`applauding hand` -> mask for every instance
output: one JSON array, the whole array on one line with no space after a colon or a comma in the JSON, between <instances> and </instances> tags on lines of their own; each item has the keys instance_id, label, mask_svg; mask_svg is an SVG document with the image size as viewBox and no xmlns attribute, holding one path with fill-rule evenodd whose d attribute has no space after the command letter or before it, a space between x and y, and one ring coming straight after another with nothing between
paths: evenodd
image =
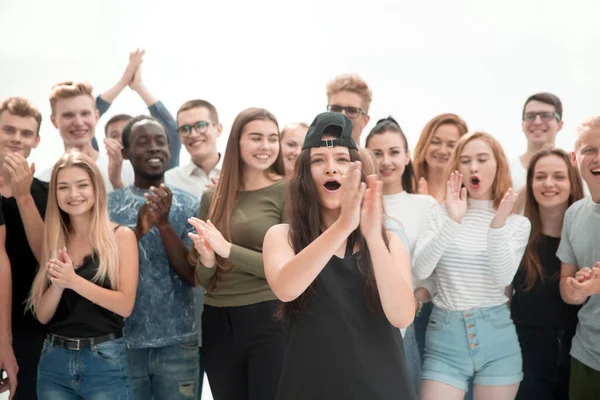
<instances>
[{"instance_id":1,"label":"applauding hand","mask_svg":"<svg viewBox=\"0 0 600 400\"><path fill-rule=\"evenodd\" d=\"M341 180L341 212L339 220L343 227L347 230L348 234L352 233L359 225L361 220L361 204L366 188L366 184L361 181L361 173L362 165L360 161L352 162L346 173Z\"/></svg>"},{"instance_id":2,"label":"applauding hand","mask_svg":"<svg viewBox=\"0 0 600 400\"><path fill-rule=\"evenodd\" d=\"M47 264L48 276L53 285L54 285L61 289L71 289L73 290L76 283L80 278L75 272L74 264L67 252L66 248L64 248L60 251L58 259L50 259Z\"/></svg>"},{"instance_id":3,"label":"applauding hand","mask_svg":"<svg viewBox=\"0 0 600 400\"><path fill-rule=\"evenodd\" d=\"M383 199L382 194L383 182L378 179L377 175L369 175L367 178L367 187L364 196L361 212L360 225L361 233L368 242L382 237L383 223Z\"/></svg>"},{"instance_id":4,"label":"applauding hand","mask_svg":"<svg viewBox=\"0 0 600 400\"><path fill-rule=\"evenodd\" d=\"M513 211L513 209L518 197L518 193L514 192L512 188L507 191L499 206L496 214L494 218L491 223L491 228L499 228L505 225L506 221Z\"/></svg>"},{"instance_id":5,"label":"applauding hand","mask_svg":"<svg viewBox=\"0 0 600 400\"><path fill-rule=\"evenodd\" d=\"M204 232L202 224L203 221L195 217L193 217L188 219L188 221L196 230L197 234L192 233L188 233L188 235L193 242L196 250L200 256L200 261L205 267L210 268L214 267L216 260L216 256L214 251L207 241Z\"/></svg>"},{"instance_id":6,"label":"applauding hand","mask_svg":"<svg viewBox=\"0 0 600 400\"><path fill-rule=\"evenodd\" d=\"M445 206L448 214L450 218L459 223L465 215L467 211L467 192L465 187L461 188L463 179L463 175L456 171L451 173L450 178L447 183L447 190Z\"/></svg>"}]
</instances>

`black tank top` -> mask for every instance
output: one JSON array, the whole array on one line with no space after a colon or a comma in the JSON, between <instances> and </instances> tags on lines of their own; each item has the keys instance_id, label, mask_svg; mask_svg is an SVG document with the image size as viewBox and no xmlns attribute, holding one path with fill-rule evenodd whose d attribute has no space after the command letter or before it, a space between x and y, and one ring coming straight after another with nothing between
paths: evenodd
<instances>
[{"instance_id":1,"label":"black tank top","mask_svg":"<svg viewBox=\"0 0 600 400\"><path fill-rule=\"evenodd\" d=\"M288 322L288 345L276 400L329 400L333 399L356 400L416 400L416 395L408 373L400 330L391 325L382 312L377 312L367 302L364 283L352 254L352 250L348 244L344 260L334 256L327 264L317 278L316 291L305 312Z\"/></svg>"},{"instance_id":2,"label":"black tank top","mask_svg":"<svg viewBox=\"0 0 600 400\"><path fill-rule=\"evenodd\" d=\"M124 324L124 318L86 299L71 289L65 289L57 308L54 316L48 324L48 333L71 338L83 338L96 337L114 333L118 333L122 331ZM76 274L89 281L95 276L98 268L98 260L96 256L87 256L80 267L75 270ZM93 282L104 288L112 290L108 277L103 282Z\"/></svg>"}]
</instances>

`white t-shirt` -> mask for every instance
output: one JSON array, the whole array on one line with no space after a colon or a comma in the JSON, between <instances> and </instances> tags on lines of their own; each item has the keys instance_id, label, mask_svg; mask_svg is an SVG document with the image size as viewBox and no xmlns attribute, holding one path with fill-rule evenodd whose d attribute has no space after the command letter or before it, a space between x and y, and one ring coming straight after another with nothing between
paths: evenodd
<instances>
[{"instance_id":1,"label":"white t-shirt","mask_svg":"<svg viewBox=\"0 0 600 400\"><path fill-rule=\"evenodd\" d=\"M527 181L527 169L523 167L519 156L512 160L510 164L510 172L512 180L514 190L517 191L521 190L526 185Z\"/></svg>"}]
</instances>

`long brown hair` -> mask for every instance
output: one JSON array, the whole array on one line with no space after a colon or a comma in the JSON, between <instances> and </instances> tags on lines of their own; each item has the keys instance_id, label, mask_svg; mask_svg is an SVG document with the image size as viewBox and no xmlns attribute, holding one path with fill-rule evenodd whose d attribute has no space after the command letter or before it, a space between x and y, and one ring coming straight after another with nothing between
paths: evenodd
<instances>
[{"instance_id":1,"label":"long brown hair","mask_svg":"<svg viewBox=\"0 0 600 400\"><path fill-rule=\"evenodd\" d=\"M584 197L583 183L579 171L576 166L571 163L570 156L564 151L560 149L553 149L539 152L532 157L527 172L526 202L524 215L531 221L531 231L529 241L523 259L521 267L525 275L524 291L528 291L532 289L535 283L538 278L543 281L544 277L539 256L539 248L542 238L542 223L538 203L535 199L532 188L536 163L543 158L551 156L555 156L563 160L567 167L570 185L570 195L568 199L567 208L572 204Z\"/></svg>"},{"instance_id":2,"label":"long brown hair","mask_svg":"<svg viewBox=\"0 0 600 400\"><path fill-rule=\"evenodd\" d=\"M426 160L427 151L431 143L433 136L440 126L445 125L453 125L458 129L460 138L468 132L468 127L465 121L456 114L449 113L445 113L432 118L424 127L414 150L413 157L414 178L417 183L422 177L429 180L428 171L428 166ZM431 194L435 197L437 194Z\"/></svg>"},{"instance_id":3,"label":"long brown hair","mask_svg":"<svg viewBox=\"0 0 600 400\"><path fill-rule=\"evenodd\" d=\"M94 203L91 210L91 228L89 233L94 255L98 260L98 269L91 281L96 282L102 282L107 278L112 289L119 287L119 249L108 213L106 189L104 181L95 161L82 152L66 152L54 165L49 186L49 193L45 218L44 241L42 255L42 263L34 280L29 298L26 307L36 314L36 309L40 300L50 284L45 266L47 261L52 258L57 258L58 251L67 245L68 238L72 228L70 216L59 207L57 197L57 177L60 170L67 168L79 168L87 172L92 183L94 191Z\"/></svg>"},{"instance_id":4,"label":"long brown hair","mask_svg":"<svg viewBox=\"0 0 600 400\"><path fill-rule=\"evenodd\" d=\"M473 140L482 140L490 147L497 164L496 172L492 186L492 200L495 208L497 208L508 190L512 187L512 181L508 161L501 145L492 135L484 132L475 132L461 137L456 146L448 163L445 175L448 181L452 172L458 170L460 156L466 144ZM443 199L445 200L447 192L443 191Z\"/></svg>"},{"instance_id":5,"label":"long brown hair","mask_svg":"<svg viewBox=\"0 0 600 400\"><path fill-rule=\"evenodd\" d=\"M249 108L239 113L233 123L225 152L219 181L216 187L207 218L211 221L227 241L231 242L230 221L232 212L236 205L240 192L243 188L244 165L241 158L240 149L240 141L244 127L249 123L256 120L271 121L278 127L278 122L273 114L263 108ZM217 270L207 290L213 291L218 283L220 273L231 269L233 267L226 260L217 255ZM281 152L281 146L279 142L279 153L274 163L265 172L267 176L284 176L285 172Z\"/></svg>"},{"instance_id":6,"label":"long brown hair","mask_svg":"<svg viewBox=\"0 0 600 400\"><path fill-rule=\"evenodd\" d=\"M287 198L288 204L288 218L290 226L289 235L289 242L296 255L321 235L321 228L319 196L312 177L310 157L311 149L309 148L301 151L296 168L296 173L292 178L289 185ZM358 227L348 238L350 248L358 248L358 252L354 256L365 285L365 293L369 302L377 310L382 310L380 302L369 250ZM297 298L291 302L283 303L278 314L280 317L295 318L306 310L307 306L317 289L316 278L307 289ZM358 150L348 149L351 161L361 160ZM382 232L385 244L389 247L389 241L384 228ZM363 168L361 181L366 182L366 175Z\"/></svg>"}]
</instances>

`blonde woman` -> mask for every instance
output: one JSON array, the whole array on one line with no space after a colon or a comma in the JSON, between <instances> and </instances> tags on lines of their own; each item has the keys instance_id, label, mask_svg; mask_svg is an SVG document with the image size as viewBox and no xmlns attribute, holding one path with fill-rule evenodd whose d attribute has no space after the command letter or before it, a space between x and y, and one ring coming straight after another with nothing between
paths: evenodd
<instances>
[{"instance_id":1,"label":"blonde woman","mask_svg":"<svg viewBox=\"0 0 600 400\"><path fill-rule=\"evenodd\" d=\"M114 400L132 398L130 382L122 331L125 317L129 316L133 308L138 278L138 249L134 231L111 222L108 216L105 184L96 163L83 153L70 152L63 155L54 166L51 177L45 223L43 258L48 261L40 267L33 284L28 305L38 320L49 328L38 367L37 392L39 400L51 399L55 400L76 398L91 399L101 395Z\"/></svg>"}]
</instances>

